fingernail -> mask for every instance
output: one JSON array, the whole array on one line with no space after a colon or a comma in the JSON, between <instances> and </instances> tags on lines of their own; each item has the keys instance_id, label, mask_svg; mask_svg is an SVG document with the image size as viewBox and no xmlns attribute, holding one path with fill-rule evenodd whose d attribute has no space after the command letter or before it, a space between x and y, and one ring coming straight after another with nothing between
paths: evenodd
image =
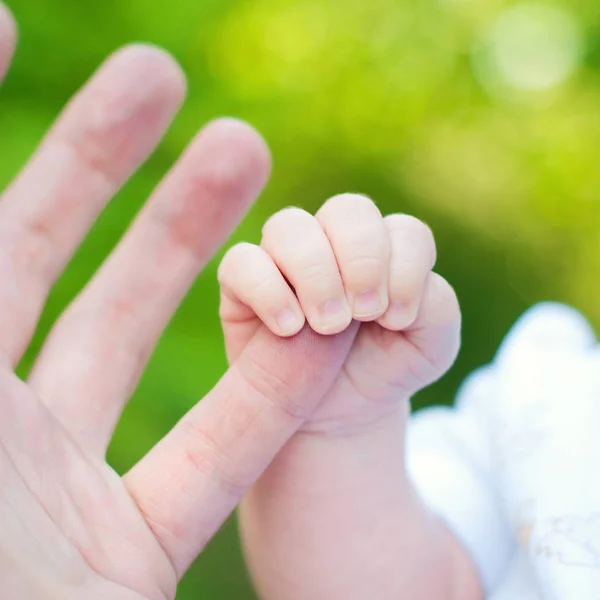
<instances>
[{"instance_id":1,"label":"fingernail","mask_svg":"<svg viewBox=\"0 0 600 600\"><path fill-rule=\"evenodd\" d=\"M350 321L351 317L347 303L343 300L336 299L325 302L319 309L319 314L321 326L327 331L346 326Z\"/></svg>"},{"instance_id":2,"label":"fingernail","mask_svg":"<svg viewBox=\"0 0 600 600\"><path fill-rule=\"evenodd\" d=\"M386 327L395 330L403 330L410 326L414 321L416 317L416 310L411 306L403 303L397 302L390 305L384 316Z\"/></svg>"},{"instance_id":3,"label":"fingernail","mask_svg":"<svg viewBox=\"0 0 600 600\"><path fill-rule=\"evenodd\" d=\"M293 311L291 309L285 308L279 314L277 318L277 322L281 332L284 334L288 334L295 333L301 326L301 318Z\"/></svg>"},{"instance_id":4,"label":"fingernail","mask_svg":"<svg viewBox=\"0 0 600 600\"><path fill-rule=\"evenodd\" d=\"M384 306L378 294L373 291L368 291L355 296L353 304L355 318L364 318L374 316L379 314L383 311Z\"/></svg>"}]
</instances>

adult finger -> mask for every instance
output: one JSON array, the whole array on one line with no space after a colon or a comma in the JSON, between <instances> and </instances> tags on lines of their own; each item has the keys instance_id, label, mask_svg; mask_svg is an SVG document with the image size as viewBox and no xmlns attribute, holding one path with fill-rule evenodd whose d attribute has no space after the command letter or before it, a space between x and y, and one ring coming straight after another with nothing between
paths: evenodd
<instances>
[{"instance_id":1,"label":"adult finger","mask_svg":"<svg viewBox=\"0 0 600 600\"><path fill-rule=\"evenodd\" d=\"M65 426L90 450L103 454L124 405L133 391L158 338L197 275L230 234L266 182L270 168L270 157L265 143L249 125L230 119L221 119L204 128L152 196L125 237L89 285L65 312L51 333L30 378L30 384Z\"/></svg>"},{"instance_id":2,"label":"adult finger","mask_svg":"<svg viewBox=\"0 0 600 600\"><path fill-rule=\"evenodd\" d=\"M11 60L14 52L16 36L16 26L13 17L5 5L0 4L0 79L3 78L10 65Z\"/></svg>"},{"instance_id":3,"label":"adult finger","mask_svg":"<svg viewBox=\"0 0 600 600\"><path fill-rule=\"evenodd\" d=\"M312 413L333 384L346 357L358 326L354 324L344 332L335 336L321 337L306 327L294 338L277 338L264 327L260 329L237 361L216 386L124 479L131 494L170 559L180 577L285 443Z\"/></svg>"},{"instance_id":4,"label":"adult finger","mask_svg":"<svg viewBox=\"0 0 600 600\"><path fill-rule=\"evenodd\" d=\"M185 84L181 71L170 57L160 50L136 44L114 54L68 106L50 131L29 163L3 195L0 205L0 266L5 282L0 291L0 360L15 365L28 343L49 290L100 211L117 190L155 147L178 108L184 95Z\"/></svg>"}]
</instances>

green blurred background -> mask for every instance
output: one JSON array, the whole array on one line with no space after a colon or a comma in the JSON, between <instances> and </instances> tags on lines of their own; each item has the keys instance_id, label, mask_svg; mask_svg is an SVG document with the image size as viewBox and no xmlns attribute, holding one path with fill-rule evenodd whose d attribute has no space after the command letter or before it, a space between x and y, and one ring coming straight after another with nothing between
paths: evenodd
<instances>
[{"instance_id":1,"label":"green blurred background","mask_svg":"<svg viewBox=\"0 0 600 600\"><path fill-rule=\"evenodd\" d=\"M234 237L257 241L261 224L270 213L290 203L313 211L331 194L354 190L374 197L384 212L411 212L430 224L438 237L439 271L455 285L464 311L464 348L455 368L444 380L419 395L415 404L448 403L466 372L489 360L505 332L520 313L539 300L556 299L576 305L597 325L600 321L600 168L600 5L595 1L526 3L495 0L181 0L168 2L157 0L14 0L9 3L20 24L20 47L0 100L1 184L9 182L61 107L108 54L130 41L148 41L164 46L179 59L190 79L189 100L160 149L106 211L51 297L36 340L24 364L25 370L58 313L82 286L120 236L152 188L202 124L217 115L235 115L250 121L264 134L274 153L274 174L268 189ZM226 366L217 314L216 260L196 284L167 331L121 424L109 457L118 470L127 469L212 387ZM178 598L254 599L242 562L233 518L185 578Z\"/></svg>"}]
</instances>

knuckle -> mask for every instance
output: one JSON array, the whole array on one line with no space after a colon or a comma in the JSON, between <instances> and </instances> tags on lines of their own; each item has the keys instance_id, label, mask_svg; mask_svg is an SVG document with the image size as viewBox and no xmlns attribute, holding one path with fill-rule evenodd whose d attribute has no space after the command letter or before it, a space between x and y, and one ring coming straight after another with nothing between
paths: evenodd
<instances>
[{"instance_id":1,"label":"knuckle","mask_svg":"<svg viewBox=\"0 0 600 600\"><path fill-rule=\"evenodd\" d=\"M285 269L290 271L291 278L300 277L300 278L321 279L331 277L332 271L333 257L330 250L322 244L321 238L315 238L307 237L294 247L288 245L278 253L273 253L276 255L275 262L282 261L280 262L285 265Z\"/></svg>"},{"instance_id":2,"label":"knuckle","mask_svg":"<svg viewBox=\"0 0 600 600\"><path fill-rule=\"evenodd\" d=\"M133 153L135 142L128 134L127 127L123 127L124 116L118 108L119 97L115 96L116 92L101 89L97 89L94 110L89 111L92 116L87 122L85 127L76 132L59 130L56 142L72 149L83 166L92 173L97 175L113 186L122 178L122 161L115 161L116 154L121 158L127 158Z\"/></svg>"},{"instance_id":3,"label":"knuckle","mask_svg":"<svg viewBox=\"0 0 600 600\"><path fill-rule=\"evenodd\" d=\"M183 447L184 456L186 460L197 473L215 481L220 489L232 497L240 497L249 486L251 482L245 479L236 467L236 463L217 440L207 429L190 420L187 425L186 430L187 443Z\"/></svg>"},{"instance_id":4,"label":"knuckle","mask_svg":"<svg viewBox=\"0 0 600 600\"><path fill-rule=\"evenodd\" d=\"M105 180L111 183L117 180L118 175L112 161L114 147L110 144L116 133L120 138L120 133L103 116L88 124L88 128L83 131L77 136L66 137L61 141L73 150L83 165L91 172L97 174Z\"/></svg>"},{"instance_id":5,"label":"knuckle","mask_svg":"<svg viewBox=\"0 0 600 600\"><path fill-rule=\"evenodd\" d=\"M404 263L408 260L418 265L427 264L427 269L431 270L434 266L437 260L437 251L435 237L431 228L425 223L417 218L410 215L398 214L394 214L385 218L386 225L392 242L392 247L396 246L406 249L410 245L410 252L402 252Z\"/></svg>"},{"instance_id":6,"label":"knuckle","mask_svg":"<svg viewBox=\"0 0 600 600\"><path fill-rule=\"evenodd\" d=\"M105 325L113 331L123 331L125 327L132 322L135 322L139 309L136 303L131 298L116 296L106 303L102 309L103 317L101 312L100 320L105 319Z\"/></svg>"},{"instance_id":7,"label":"knuckle","mask_svg":"<svg viewBox=\"0 0 600 600\"><path fill-rule=\"evenodd\" d=\"M238 169L234 169L228 164L219 163L218 167L205 174L201 185L202 191L206 190L211 197L218 198L225 200L234 197L239 197L243 195L246 187L246 180L245 173L240 172Z\"/></svg>"},{"instance_id":8,"label":"knuckle","mask_svg":"<svg viewBox=\"0 0 600 600\"><path fill-rule=\"evenodd\" d=\"M358 279L363 280L375 281L380 279L383 272L383 261L381 257L373 254L375 253L357 253L349 256L340 262L340 269L343 271L345 279L351 281Z\"/></svg>"},{"instance_id":9,"label":"knuckle","mask_svg":"<svg viewBox=\"0 0 600 600\"><path fill-rule=\"evenodd\" d=\"M291 266L290 273L290 279L295 286L317 290L330 287L336 283L336 274L330 269L316 256L309 254L296 257Z\"/></svg>"},{"instance_id":10,"label":"knuckle","mask_svg":"<svg viewBox=\"0 0 600 600\"><path fill-rule=\"evenodd\" d=\"M223 156L216 151L211 160L206 161L205 165L192 173L183 189L183 195L192 206L188 214L192 214L193 207L199 206L196 198L210 198L219 201L218 205L229 202L231 198L244 198L247 194L248 183L252 174L243 162L231 160L229 156Z\"/></svg>"},{"instance_id":11,"label":"knuckle","mask_svg":"<svg viewBox=\"0 0 600 600\"><path fill-rule=\"evenodd\" d=\"M342 193L329 198L323 205L319 211L319 214L328 216L339 211L346 214L349 209L364 211L365 209L369 211L375 211L379 214L379 210L373 200L364 194L354 193Z\"/></svg>"},{"instance_id":12,"label":"knuckle","mask_svg":"<svg viewBox=\"0 0 600 600\"><path fill-rule=\"evenodd\" d=\"M16 268L15 272L30 272L40 283L47 284L53 280L56 274L57 260L63 253L62 243L53 233L52 228L45 219L34 218L16 226L12 230L5 228L0 232L0 236L5 247L12 248L11 256L7 254L8 262Z\"/></svg>"},{"instance_id":13,"label":"knuckle","mask_svg":"<svg viewBox=\"0 0 600 600\"><path fill-rule=\"evenodd\" d=\"M279 211L267 219L262 229L262 234L263 238L270 238L273 234L293 225L304 222L312 221L315 218L303 209L294 206L290 206Z\"/></svg>"},{"instance_id":14,"label":"knuckle","mask_svg":"<svg viewBox=\"0 0 600 600\"><path fill-rule=\"evenodd\" d=\"M259 250L258 246L249 242L238 242L230 248L227 252L225 256L232 260L236 261L240 259L244 259L249 256L255 253Z\"/></svg>"},{"instance_id":15,"label":"knuckle","mask_svg":"<svg viewBox=\"0 0 600 600\"><path fill-rule=\"evenodd\" d=\"M259 360L248 360L241 363L236 367L244 384L262 399L289 418L295 421L305 421L310 415L310 411L296 400L295 386L286 380L286 372L280 373L265 366Z\"/></svg>"},{"instance_id":16,"label":"knuckle","mask_svg":"<svg viewBox=\"0 0 600 600\"><path fill-rule=\"evenodd\" d=\"M248 297L251 304L257 303L257 307L261 305L265 308L273 310L279 306L285 299L284 295L282 299L281 289L278 285L279 282L270 274L264 273L256 273L250 278L241 278L238 284L248 290Z\"/></svg>"},{"instance_id":17,"label":"knuckle","mask_svg":"<svg viewBox=\"0 0 600 600\"><path fill-rule=\"evenodd\" d=\"M137 304L125 298L115 297L103 303L78 301L64 313L57 324L56 335L74 335L84 343L85 352L96 359L97 364L108 364L119 365L123 368L128 368L135 373L141 372L151 353L152 346L147 335L134 333L138 329L132 325L139 323ZM116 335L120 336L120 343L115 347L114 340Z\"/></svg>"},{"instance_id":18,"label":"knuckle","mask_svg":"<svg viewBox=\"0 0 600 600\"><path fill-rule=\"evenodd\" d=\"M226 253L220 263L217 272L218 281L222 283L228 279L232 270L236 270L243 267L252 257L256 255L257 251L260 252L259 248L253 244L246 242L240 242L231 247Z\"/></svg>"},{"instance_id":19,"label":"knuckle","mask_svg":"<svg viewBox=\"0 0 600 600\"><path fill-rule=\"evenodd\" d=\"M404 237L408 237L412 240L424 243L427 247L431 247L435 249L435 237L431 227L421 220L411 215L403 214L397 214L385 216L385 222L392 236L400 235Z\"/></svg>"}]
</instances>

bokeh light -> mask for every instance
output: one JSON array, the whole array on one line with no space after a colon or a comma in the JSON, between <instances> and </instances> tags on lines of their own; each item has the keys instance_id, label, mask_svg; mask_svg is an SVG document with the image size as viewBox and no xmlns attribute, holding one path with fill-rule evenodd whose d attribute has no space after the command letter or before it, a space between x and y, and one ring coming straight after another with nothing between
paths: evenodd
<instances>
[{"instance_id":1,"label":"bokeh light","mask_svg":"<svg viewBox=\"0 0 600 600\"><path fill-rule=\"evenodd\" d=\"M534 3L524 3L512 6L501 12L493 26L486 32L475 53L475 63L478 77L484 86L493 94L503 95L512 91L541 91L548 90L562 83L572 75L578 64L583 48L581 31L571 13L550 4Z\"/></svg>"}]
</instances>

